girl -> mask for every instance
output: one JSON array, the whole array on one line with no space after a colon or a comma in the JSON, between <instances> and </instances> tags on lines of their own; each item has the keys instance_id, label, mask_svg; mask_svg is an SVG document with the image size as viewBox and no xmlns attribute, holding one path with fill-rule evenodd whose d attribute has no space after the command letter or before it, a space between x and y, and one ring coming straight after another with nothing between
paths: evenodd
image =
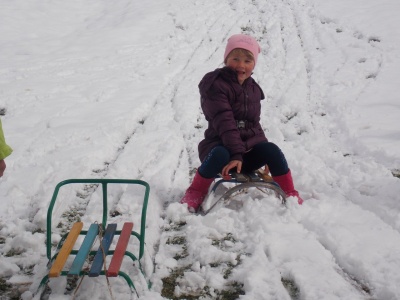
<instances>
[{"instance_id":1,"label":"girl","mask_svg":"<svg viewBox=\"0 0 400 300\"><path fill-rule=\"evenodd\" d=\"M241 34L237 34L230 37L226 46L224 57L225 67L217 69L205 75L199 85L201 100L201 106L208 124L204 137L198 147L200 161L202 162L195 175L192 183L181 200L182 204L186 203L190 212L196 212L203 201L214 178L220 173L224 178L232 170L239 172L251 172L267 165L273 178L280 186L287 196L296 196L300 205L303 201L294 187L292 177L286 160L279 147L267 140L260 124L261 102L265 97L261 88L251 76L257 62L260 47L253 37Z\"/></svg>"}]
</instances>

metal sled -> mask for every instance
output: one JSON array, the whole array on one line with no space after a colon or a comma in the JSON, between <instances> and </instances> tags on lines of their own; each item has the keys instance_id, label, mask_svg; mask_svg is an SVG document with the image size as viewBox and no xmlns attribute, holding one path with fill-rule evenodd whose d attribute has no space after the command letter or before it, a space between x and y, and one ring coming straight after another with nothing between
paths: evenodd
<instances>
[{"instance_id":1,"label":"metal sled","mask_svg":"<svg viewBox=\"0 0 400 300\"><path fill-rule=\"evenodd\" d=\"M140 180L118 179L69 179L59 183L56 187L48 209L47 218L47 235L46 246L49 270L40 283L37 293L46 285L49 280L60 276L77 277L82 277L87 275L90 277L97 277L101 275L108 277L122 277L130 287L131 291L137 293L135 285L129 275L120 269L124 257L129 257L134 264L139 270L141 274L145 277L140 261L144 254L146 221L146 216L150 187L148 183ZM53 230L52 223L53 210L60 188L65 185L74 183L87 184L96 184L101 185L103 199L103 215L101 224L95 223L91 224L88 230L83 230L83 222L78 222L74 223L70 231L64 235L58 244L54 253L53 249L52 230ZM107 190L109 184L125 184L142 185L144 188L144 192L141 215L141 223L140 232L133 231L133 222L125 222L121 230L117 230L117 224L108 224L107 220L109 213L108 209ZM137 238L132 241L137 243L137 254L132 254L127 248L131 236ZM98 250L93 250L95 239L100 239L100 245ZM85 261L89 260L90 256L94 258L90 268L85 265ZM110 249L113 239L118 241L114 249ZM106 265L106 256L111 257L111 262ZM72 264L67 262L72 255L74 258ZM83 241L78 242L78 236L84 236ZM149 281L147 286L150 287Z\"/></svg>"},{"instance_id":2,"label":"metal sled","mask_svg":"<svg viewBox=\"0 0 400 300\"><path fill-rule=\"evenodd\" d=\"M228 206L232 199L233 199L238 195L244 193L251 188L255 188L267 194L272 194L280 200L282 204L286 204L286 195L276 182L272 178L272 177L258 170L257 172L242 174L244 173L231 173L228 179L220 177L217 178L208 195L199 209L199 214L205 215L220 206ZM223 186L226 190L225 192L219 193Z\"/></svg>"}]
</instances>

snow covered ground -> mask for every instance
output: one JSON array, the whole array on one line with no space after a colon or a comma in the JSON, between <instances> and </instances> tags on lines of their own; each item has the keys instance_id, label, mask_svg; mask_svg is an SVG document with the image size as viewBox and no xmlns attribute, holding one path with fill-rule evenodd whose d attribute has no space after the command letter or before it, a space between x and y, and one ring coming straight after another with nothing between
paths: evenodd
<instances>
[{"instance_id":1,"label":"snow covered ground","mask_svg":"<svg viewBox=\"0 0 400 300\"><path fill-rule=\"evenodd\" d=\"M6 174L0 181L0 300L22 295L22 299L40 298L34 293L46 271L45 229L47 209L56 183L69 178L124 178L145 180L151 185L146 230L146 251L143 262L151 288L147 291L143 278L127 260L122 267L134 280L141 299L367 299L400 300L400 181L392 175L400 171L400 132L397 124L400 116L400 102L397 89L400 75L400 3L395 0L304 0L295 1L285 0L168 1L152 0L137 2L127 0L11 1L0 0L0 110L7 141L15 150L7 160ZM291 198L285 208L271 196L259 197L243 196L245 203L241 209L222 208L205 216L191 215L178 202L191 180L194 168L198 167L197 143L201 140L206 123L200 110L197 84L205 73L221 66L226 38L240 32L251 34L259 40L262 50L254 75L268 97L263 104L262 123L268 138L280 146L288 159L298 189L306 202L301 207ZM95 186L75 185L60 195L53 216L53 238L57 240L74 219L81 218L86 225L101 220L101 191ZM109 217L110 222L134 221L139 229L141 191L133 187L117 186L110 189L109 208L116 213ZM94 279L84 278L74 299L112 299L105 278ZM72 299L73 292L64 278L50 280L48 299ZM130 299L130 293L123 279L110 279L114 299Z\"/></svg>"}]
</instances>

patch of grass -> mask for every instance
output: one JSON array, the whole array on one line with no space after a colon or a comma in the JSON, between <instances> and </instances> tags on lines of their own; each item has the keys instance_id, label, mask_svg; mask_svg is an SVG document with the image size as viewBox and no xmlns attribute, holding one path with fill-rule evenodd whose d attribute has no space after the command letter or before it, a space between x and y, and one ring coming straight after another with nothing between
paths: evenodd
<instances>
[{"instance_id":1,"label":"patch of grass","mask_svg":"<svg viewBox=\"0 0 400 300\"><path fill-rule=\"evenodd\" d=\"M4 278L0 278L0 299L16 300L20 299L20 293L17 288L16 288L11 284L7 283L5 279Z\"/></svg>"},{"instance_id":2,"label":"patch of grass","mask_svg":"<svg viewBox=\"0 0 400 300\"><path fill-rule=\"evenodd\" d=\"M296 284L292 279L286 278L281 278L281 282L288 292L291 298L291 299L295 300L300 299L300 290Z\"/></svg>"},{"instance_id":3,"label":"patch of grass","mask_svg":"<svg viewBox=\"0 0 400 300\"><path fill-rule=\"evenodd\" d=\"M72 294L74 292L78 285L78 282L81 278L78 276L73 276L71 277L67 277L67 281L65 294L68 295Z\"/></svg>"},{"instance_id":4,"label":"patch of grass","mask_svg":"<svg viewBox=\"0 0 400 300\"><path fill-rule=\"evenodd\" d=\"M114 211L110 211L110 216L113 217L119 216L123 214L117 210L112 210Z\"/></svg>"},{"instance_id":5,"label":"patch of grass","mask_svg":"<svg viewBox=\"0 0 400 300\"><path fill-rule=\"evenodd\" d=\"M29 265L31 266L21 267L21 270L22 268L24 274L30 276L32 276L34 273L33 272L35 265Z\"/></svg>"},{"instance_id":6,"label":"patch of grass","mask_svg":"<svg viewBox=\"0 0 400 300\"><path fill-rule=\"evenodd\" d=\"M218 247L218 248L222 248L224 245L225 241L229 241L233 243L236 243L237 241L230 232L226 236L221 239L213 239L212 241L212 245Z\"/></svg>"},{"instance_id":7,"label":"patch of grass","mask_svg":"<svg viewBox=\"0 0 400 300\"><path fill-rule=\"evenodd\" d=\"M186 244L186 238L182 236L176 236L174 237L169 237L166 243L166 244L171 245L182 245Z\"/></svg>"},{"instance_id":8,"label":"patch of grass","mask_svg":"<svg viewBox=\"0 0 400 300\"><path fill-rule=\"evenodd\" d=\"M12 285L6 282L7 281L3 278L0 278L0 290L2 293L2 295L4 291L5 292L11 289Z\"/></svg>"},{"instance_id":9,"label":"patch of grass","mask_svg":"<svg viewBox=\"0 0 400 300\"><path fill-rule=\"evenodd\" d=\"M368 42L381 42L380 38L376 37L370 37L368 40Z\"/></svg>"},{"instance_id":10,"label":"patch of grass","mask_svg":"<svg viewBox=\"0 0 400 300\"><path fill-rule=\"evenodd\" d=\"M228 279L229 277L232 273L232 269L236 266L231 263L227 263L227 267L224 271L223 279L224 277L224 279Z\"/></svg>"},{"instance_id":11,"label":"patch of grass","mask_svg":"<svg viewBox=\"0 0 400 300\"><path fill-rule=\"evenodd\" d=\"M214 290L213 295L211 295L209 286L205 286L203 290L195 294L183 294L179 296L175 296L175 288L177 284L178 279L184 277L184 272L191 269L189 265L184 267L173 270L169 276L162 279L163 287L161 292L161 296L173 300L187 300L202 299L206 297L208 300L211 296L212 299L225 300L232 300L239 299L240 295L246 295L242 283L235 282L231 282L226 285L226 289L220 290Z\"/></svg>"},{"instance_id":12,"label":"patch of grass","mask_svg":"<svg viewBox=\"0 0 400 300\"><path fill-rule=\"evenodd\" d=\"M69 211L64 212L62 215L63 218L67 219L68 222L72 224L76 222L80 222L81 220L81 216L77 209L74 209L74 208Z\"/></svg>"},{"instance_id":13,"label":"patch of grass","mask_svg":"<svg viewBox=\"0 0 400 300\"><path fill-rule=\"evenodd\" d=\"M11 257L20 255L25 252L23 251L25 250L19 249L15 249L13 248L9 250L5 255L5 257Z\"/></svg>"},{"instance_id":14,"label":"patch of grass","mask_svg":"<svg viewBox=\"0 0 400 300\"><path fill-rule=\"evenodd\" d=\"M237 264L227 263L227 267L224 272L223 278L226 279L228 279L230 275L231 275L234 268L241 264L242 260L241 261L241 257L239 253L236 258Z\"/></svg>"},{"instance_id":15,"label":"patch of grass","mask_svg":"<svg viewBox=\"0 0 400 300\"><path fill-rule=\"evenodd\" d=\"M223 278L227 280L232 273L232 270L237 266L241 264L241 254L238 254L236 258L237 263L235 264L230 263L232 262L214 262L209 265L214 268L215 268L219 267L223 265L224 266L223 271ZM227 248L226 247L225 242L228 241L232 243L236 243L238 241L233 237L232 233L228 233L226 236L221 239L213 239L212 241L212 245L221 249Z\"/></svg>"},{"instance_id":16,"label":"patch of grass","mask_svg":"<svg viewBox=\"0 0 400 300\"><path fill-rule=\"evenodd\" d=\"M76 192L76 195L78 198L85 199L93 192L96 190L99 185L100 184L85 184L83 188L83 190L79 191ZM106 165L105 170L109 164L110 163L106 162L104 163L105 167ZM104 169L103 169L98 172L102 172Z\"/></svg>"},{"instance_id":17,"label":"patch of grass","mask_svg":"<svg viewBox=\"0 0 400 300\"><path fill-rule=\"evenodd\" d=\"M297 131L297 135L302 135L303 133L307 133L308 131L304 129L301 129Z\"/></svg>"},{"instance_id":18,"label":"patch of grass","mask_svg":"<svg viewBox=\"0 0 400 300\"><path fill-rule=\"evenodd\" d=\"M181 222L177 222L179 223L172 222L167 225L164 229L164 231L178 231L182 229L186 224L187 223L183 221Z\"/></svg>"},{"instance_id":19,"label":"patch of grass","mask_svg":"<svg viewBox=\"0 0 400 300\"><path fill-rule=\"evenodd\" d=\"M243 33L254 33L253 27L252 29L250 26L242 26L241 29Z\"/></svg>"},{"instance_id":20,"label":"patch of grass","mask_svg":"<svg viewBox=\"0 0 400 300\"><path fill-rule=\"evenodd\" d=\"M32 233L33 234L37 233L44 234L45 234L45 230L41 228L37 228L33 230Z\"/></svg>"},{"instance_id":21,"label":"patch of grass","mask_svg":"<svg viewBox=\"0 0 400 300\"><path fill-rule=\"evenodd\" d=\"M223 289L220 293L220 296L216 299L223 300L232 300L239 299L240 295L245 295L245 292L243 288L243 284L242 283L234 282L230 282L232 283L228 284L228 289L224 290Z\"/></svg>"},{"instance_id":22,"label":"patch of grass","mask_svg":"<svg viewBox=\"0 0 400 300\"><path fill-rule=\"evenodd\" d=\"M208 264L211 266L209 267L216 268L218 267L221 266L222 263L220 262L216 262Z\"/></svg>"},{"instance_id":23,"label":"patch of grass","mask_svg":"<svg viewBox=\"0 0 400 300\"><path fill-rule=\"evenodd\" d=\"M67 224L72 224L76 222L80 222L81 220L81 213L75 208L71 208L71 210L67 211L62 214L62 218L67 220ZM57 228L61 228L63 233L65 233L70 229L65 227L68 226L62 222L60 222L57 226Z\"/></svg>"},{"instance_id":24,"label":"patch of grass","mask_svg":"<svg viewBox=\"0 0 400 300\"><path fill-rule=\"evenodd\" d=\"M179 260L184 258L188 256L189 254L187 250L187 242L185 237L183 236L176 236L172 237L169 237L167 241L166 240L166 244L171 245L181 245L182 247L182 251L178 253L174 256L174 259Z\"/></svg>"},{"instance_id":25,"label":"patch of grass","mask_svg":"<svg viewBox=\"0 0 400 300\"><path fill-rule=\"evenodd\" d=\"M185 245L183 245L182 250L183 248L182 252L176 254L174 257L175 260L179 260L184 258L188 256L189 254L187 250L187 246Z\"/></svg>"},{"instance_id":26,"label":"patch of grass","mask_svg":"<svg viewBox=\"0 0 400 300\"><path fill-rule=\"evenodd\" d=\"M297 117L297 112L295 112L290 114L289 114L285 116L286 118L286 122L283 123L286 123L296 117Z\"/></svg>"},{"instance_id":27,"label":"patch of grass","mask_svg":"<svg viewBox=\"0 0 400 300\"><path fill-rule=\"evenodd\" d=\"M238 263L234 264L230 262L215 262L208 264L211 266L209 267L216 268L221 267L223 273L223 277L224 279L228 279L232 273L233 269L239 265L240 265L242 261L240 255L241 254L238 254L236 259Z\"/></svg>"},{"instance_id":28,"label":"patch of grass","mask_svg":"<svg viewBox=\"0 0 400 300\"><path fill-rule=\"evenodd\" d=\"M185 266L185 267L174 269L168 277L162 278L163 286L161 293L161 296L170 299L179 299L174 296L175 287L177 284L177 279L183 276L183 275L186 270L190 270L190 266Z\"/></svg>"}]
</instances>

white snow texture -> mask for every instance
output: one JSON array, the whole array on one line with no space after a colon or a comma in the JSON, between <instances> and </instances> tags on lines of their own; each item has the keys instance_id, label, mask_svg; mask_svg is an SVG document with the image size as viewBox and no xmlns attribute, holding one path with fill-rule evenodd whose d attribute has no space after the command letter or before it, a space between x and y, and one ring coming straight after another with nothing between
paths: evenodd
<instances>
[{"instance_id":1,"label":"white snow texture","mask_svg":"<svg viewBox=\"0 0 400 300\"><path fill-rule=\"evenodd\" d=\"M400 2L396 0L206 0L138 1L122 0L14 1L0 0L0 110L6 141L15 151L6 159L7 169L0 181L0 280L4 287L0 300L19 295L23 299L242 299L302 299L306 300L361 299L400 300L400 182L398 177L400 168L400 103L398 90L400 74ZM267 95L262 104L262 125L269 140L277 144L286 155L297 189L306 202L300 206L292 196L284 207L272 196L242 194L243 207L236 209L223 207L204 216L189 213L179 202L199 165L197 149L207 124L201 111L197 85L205 73L221 67L227 38L236 33L250 34L258 40L262 49L253 76ZM131 292L123 278L110 278L111 294L105 277L84 278L80 286L69 287L72 283L65 277L51 279L45 292L35 293L47 269L46 242L47 210L56 184L69 178L120 178L145 180L151 187L147 214L145 255L142 260L145 277L125 258L121 267L135 282L137 294ZM92 222L102 222L101 190L98 186L79 184L66 187L57 199L53 214L52 240L57 241L78 215L87 229ZM135 222L135 230L139 230L142 190L135 186L115 185L109 189L109 223ZM130 247L137 252L137 245L132 237Z\"/></svg>"}]
</instances>

